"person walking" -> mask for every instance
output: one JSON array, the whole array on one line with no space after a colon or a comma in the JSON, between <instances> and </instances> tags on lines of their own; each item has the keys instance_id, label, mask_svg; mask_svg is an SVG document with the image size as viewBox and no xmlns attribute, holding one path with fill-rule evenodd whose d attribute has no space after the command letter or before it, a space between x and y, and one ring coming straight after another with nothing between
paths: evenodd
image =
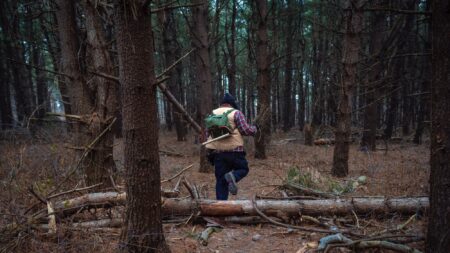
<instances>
[{"instance_id":1,"label":"person walking","mask_svg":"<svg viewBox=\"0 0 450 253\"><path fill-rule=\"evenodd\" d=\"M249 170L248 163L245 157L244 144L243 136L254 136L257 131L257 127L252 125L248 124L243 113L239 109L234 98L231 94L226 93L221 101L219 108L213 110L213 115L220 115L224 114L228 117L228 122L231 127L230 132L230 136L207 144L206 147L209 151L208 160L214 164L216 181L216 200L227 200L229 193L236 195L238 191L237 183L248 174ZM207 139L211 140L213 138L209 135Z\"/></svg>"}]
</instances>

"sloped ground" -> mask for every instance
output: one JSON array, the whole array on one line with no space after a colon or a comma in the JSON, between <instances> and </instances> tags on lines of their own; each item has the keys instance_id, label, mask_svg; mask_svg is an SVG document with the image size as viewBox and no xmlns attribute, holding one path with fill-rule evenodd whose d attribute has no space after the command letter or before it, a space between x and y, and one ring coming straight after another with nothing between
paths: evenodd
<instances>
[{"instance_id":1,"label":"sloped ground","mask_svg":"<svg viewBox=\"0 0 450 253\"><path fill-rule=\"evenodd\" d=\"M418 146L408 143L389 144L388 153L383 150L371 153L358 151L358 144L351 145L349 177L342 179L332 178L330 174L334 146L304 146L300 132L293 131L288 134L275 133L268 149L268 160L253 160L252 140L247 141L247 146L250 174L239 183L239 194L231 199L250 199L254 194L261 195L281 196L277 187L282 184L289 170L295 167L302 173L308 174L312 180L318 181L325 191L334 181L343 184L347 181L363 176L367 176L367 182L346 195L355 196L407 196L428 195L429 151L429 143ZM64 142L52 139L50 142L0 142L0 206L0 227L12 220L11 215L22 213L23 209L35 201L26 188L32 184L44 194L74 163L73 150L65 148ZM314 252L307 247L320 239L320 234L291 231L268 224L252 225L227 225L221 232L213 233L207 246L200 245L194 236L204 229L204 225L166 224L164 228L167 241L173 252ZM112 252L117 246L120 229L111 229L105 232L93 231L64 231L52 238L34 234L24 242L20 242L18 251L45 252ZM168 178L192 163L194 167L183 174L190 182L196 184L208 198L214 198L214 174L198 173L198 145L194 145L193 136L187 142L179 143L173 134L161 133L160 149L174 153L179 153L185 156L174 156L161 153L161 168L162 178ZM374 232L395 227L405 222L409 217L403 217L393 214L382 218L369 216L359 218L360 226L366 226L367 231ZM409 234L425 234L426 218L409 223L405 230ZM121 163L121 144L117 141L114 155L119 168ZM171 189L176 182L162 184L165 189ZM68 183L73 187L77 183L75 179ZM423 244L412 244L422 250ZM353 216L349 214L348 219L353 220ZM384 144L380 144L379 148L385 148ZM183 190L183 196L188 194Z\"/></svg>"}]
</instances>

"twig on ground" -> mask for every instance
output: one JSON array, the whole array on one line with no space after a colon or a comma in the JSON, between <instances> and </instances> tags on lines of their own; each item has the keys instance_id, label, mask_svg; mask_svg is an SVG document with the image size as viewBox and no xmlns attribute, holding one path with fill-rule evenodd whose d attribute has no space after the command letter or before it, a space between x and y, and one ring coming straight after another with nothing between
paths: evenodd
<instances>
[{"instance_id":1,"label":"twig on ground","mask_svg":"<svg viewBox=\"0 0 450 253\"><path fill-rule=\"evenodd\" d=\"M182 174L189 169L193 167L193 164L190 165L183 169L179 172L173 176L168 179L165 179L160 182L162 183L168 182L176 178Z\"/></svg>"},{"instance_id":2,"label":"twig on ground","mask_svg":"<svg viewBox=\"0 0 450 253\"><path fill-rule=\"evenodd\" d=\"M47 203L44 198L35 192L33 186L29 186L28 189L28 191L42 203L44 204L48 204Z\"/></svg>"},{"instance_id":3,"label":"twig on ground","mask_svg":"<svg viewBox=\"0 0 450 253\"><path fill-rule=\"evenodd\" d=\"M258 208L256 202L256 195L254 195L252 199L252 203L253 207L258 214L265 219L275 225L293 229L295 229L308 232L325 233L326 234L333 233L333 231L329 230L322 229L310 228L303 227L287 224L276 221L266 215L260 210Z\"/></svg>"},{"instance_id":4,"label":"twig on ground","mask_svg":"<svg viewBox=\"0 0 450 253\"><path fill-rule=\"evenodd\" d=\"M359 220L357 215L353 209L352 211L353 215L354 215L357 228L360 228Z\"/></svg>"},{"instance_id":5,"label":"twig on ground","mask_svg":"<svg viewBox=\"0 0 450 253\"><path fill-rule=\"evenodd\" d=\"M320 252L324 250L325 253L333 248L340 247L346 247L354 249L380 248L391 250L404 253L421 253L421 251L410 247L406 245L393 243L388 241L383 241L372 238L363 239L354 241L346 237L341 234L331 235L320 239L320 243L317 250ZM344 242L340 244L331 244L338 242Z\"/></svg>"},{"instance_id":6,"label":"twig on ground","mask_svg":"<svg viewBox=\"0 0 450 253\"><path fill-rule=\"evenodd\" d=\"M94 188L103 184L104 183L99 183L91 186L80 188L75 188L71 190L55 194L51 195L52 196L47 197L47 201L48 200L64 195L69 194L74 192L78 192L88 190Z\"/></svg>"},{"instance_id":7,"label":"twig on ground","mask_svg":"<svg viewBox=\"0 0 450 253\"><path fill-rule=\"evenodd\" d=\"M333 198L337 197L337 195L330 193L323 192L321 191L306 187L296 183L291 182L287 182L282 186L290 190L297 191L299 191L305 194L322 197L323 198Z\"/></svg>"},{"instance_id":8,"label":"twig on ground","mask_svg":"<svg viewBox=\"0 0 450 253\"><path fill-rule=\"evenodd\" d=\"M176 152L167 150L164 150L160 149L159 152L170 156L170 155L173 156L184 157L185 155L181 153Z\"/></svg>"},{"instance_id":9,"label":"twig on ground","mask_svg":"<svg viewBox=\"0 0 450 253\"><path fill-rule=\"evenodd\" d=\"M192 187L187 180L188 179L184 179L182 182L183 184L187 189L193 199L196 199L196 195L194 193L192 189Z\"/></svg>"},{"instance_id":10,"label":"twig on ground","mask_svg":"<svg viewBox=\"0 0 450 253\"><path fill-rule=\"evenodd\" d=\"M184 178L185 177L180 177L175 185L173 189L174 192L179 192L179 189L181 182Z\"/></svg>"},{"instance_id":11,"label":"twig on ground","mask_svg":"<svg viewBox=\"0 0 450 253\"><path fill-rule=\"evenodd\" d=\"M392 229L385 229L381 231L371 234L371 236L382 235L380 234L390 233L402 230L416 218L417 214L414 214L404 223L397 226L396 228Z\"/></svg>"}]
</instances>

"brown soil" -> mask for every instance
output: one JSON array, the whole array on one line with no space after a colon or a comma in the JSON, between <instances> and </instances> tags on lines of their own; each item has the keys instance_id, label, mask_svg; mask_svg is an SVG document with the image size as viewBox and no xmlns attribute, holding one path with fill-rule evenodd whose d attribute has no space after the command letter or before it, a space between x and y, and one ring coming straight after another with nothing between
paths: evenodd
<instances>
[{"instance_id":1,"label":"brown soil","mask_svg":"<svg viewBox=\"0 0 450 253\"><path fill-rule=\"evenodd\" d=\"M254 160L251 139L246 145L250 169L250 174L239 183L239 193L230 199L250 199L254 194L261 195L281 196L277 186L282 184L289 169L295 166L302 172L308 172L315 178L319 178L324 186L330 180L342 182L363 176L367 176L367 183L346 195L365 196L381 195L388 196L407 196L428 195L429 155L429 144L417 146L406 142L389 145L387 153L383 150L369 153L358 151L358 144L351 145L349 176L343 179L332 178L330 174L333 150L333 146L303 146L302 133L294 131L287 134L277 133L273 135L266 160ZM43 194L74 164L73 150L64 148L64 143L17 143L13 144L4 142L0 143L0 206L0 227L12 220L10 215L19 214L36 200L27 192L27 187L31 185L38 187ZM320 234L292 231L269 224L251 225L227 225L222 231L212 234L208 246L203 246L195 239L195 235L205 229L204 225L166 224L164 228L166 239L173 252L314 252L306 246L315 243L321 238ZM106 232L68 231L62 232L55 238L50 239L42 235L34 234L19 244L18 251L55 252L112 252L117 246L120 229L112 229ZM213 174L198 173L198 145L194 144L193 137L186 142L179 143L172 134L162 133L160 141L160 149L182 154L184 156L176 156L161 154L161 170L162 178L168 178L187 166L194 163L194 167L183 174L188 180L203 189L203 194L210 199L215 197L214 189L215 179ZM367 231L380 231L395 227L410 218L397 215L390 215L385 217L359 217L362 226L367 226ZM425 235L426 218L414 221L405 228L405 233ZM120 144L115 152L115 158L120 165ZM163 184L163 188L171 189L176 181ZM423 249L423 243L412 245L419 249ZM73 187L77 183L75 179L69 183ZM258 240L252 240L256 235L260 235ZM385 148L384 144L380 143L379 148ZM181 195L188 195L184 190ZM354 219L351 214L348 219Z\"/></svg>"}]
</instances>

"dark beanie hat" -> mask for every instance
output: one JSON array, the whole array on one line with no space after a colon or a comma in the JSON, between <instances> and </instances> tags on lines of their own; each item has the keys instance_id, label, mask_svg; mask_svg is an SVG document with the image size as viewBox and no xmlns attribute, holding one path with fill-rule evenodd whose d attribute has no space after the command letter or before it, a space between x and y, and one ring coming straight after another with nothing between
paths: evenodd
<instances>
[{"instance_id":1,"label":"dark beanie hat","mask_svg":"<svg viewBox=\"0 0 450 253\"><path fill-rule=\"evenodd\" d=\"M236 103L236 101L234 97L230 94L229 93L225 93L223 99L221 100L221 104L230 104L233 108L238 109L239 109Z\"/></svg>"}]
</instances>

